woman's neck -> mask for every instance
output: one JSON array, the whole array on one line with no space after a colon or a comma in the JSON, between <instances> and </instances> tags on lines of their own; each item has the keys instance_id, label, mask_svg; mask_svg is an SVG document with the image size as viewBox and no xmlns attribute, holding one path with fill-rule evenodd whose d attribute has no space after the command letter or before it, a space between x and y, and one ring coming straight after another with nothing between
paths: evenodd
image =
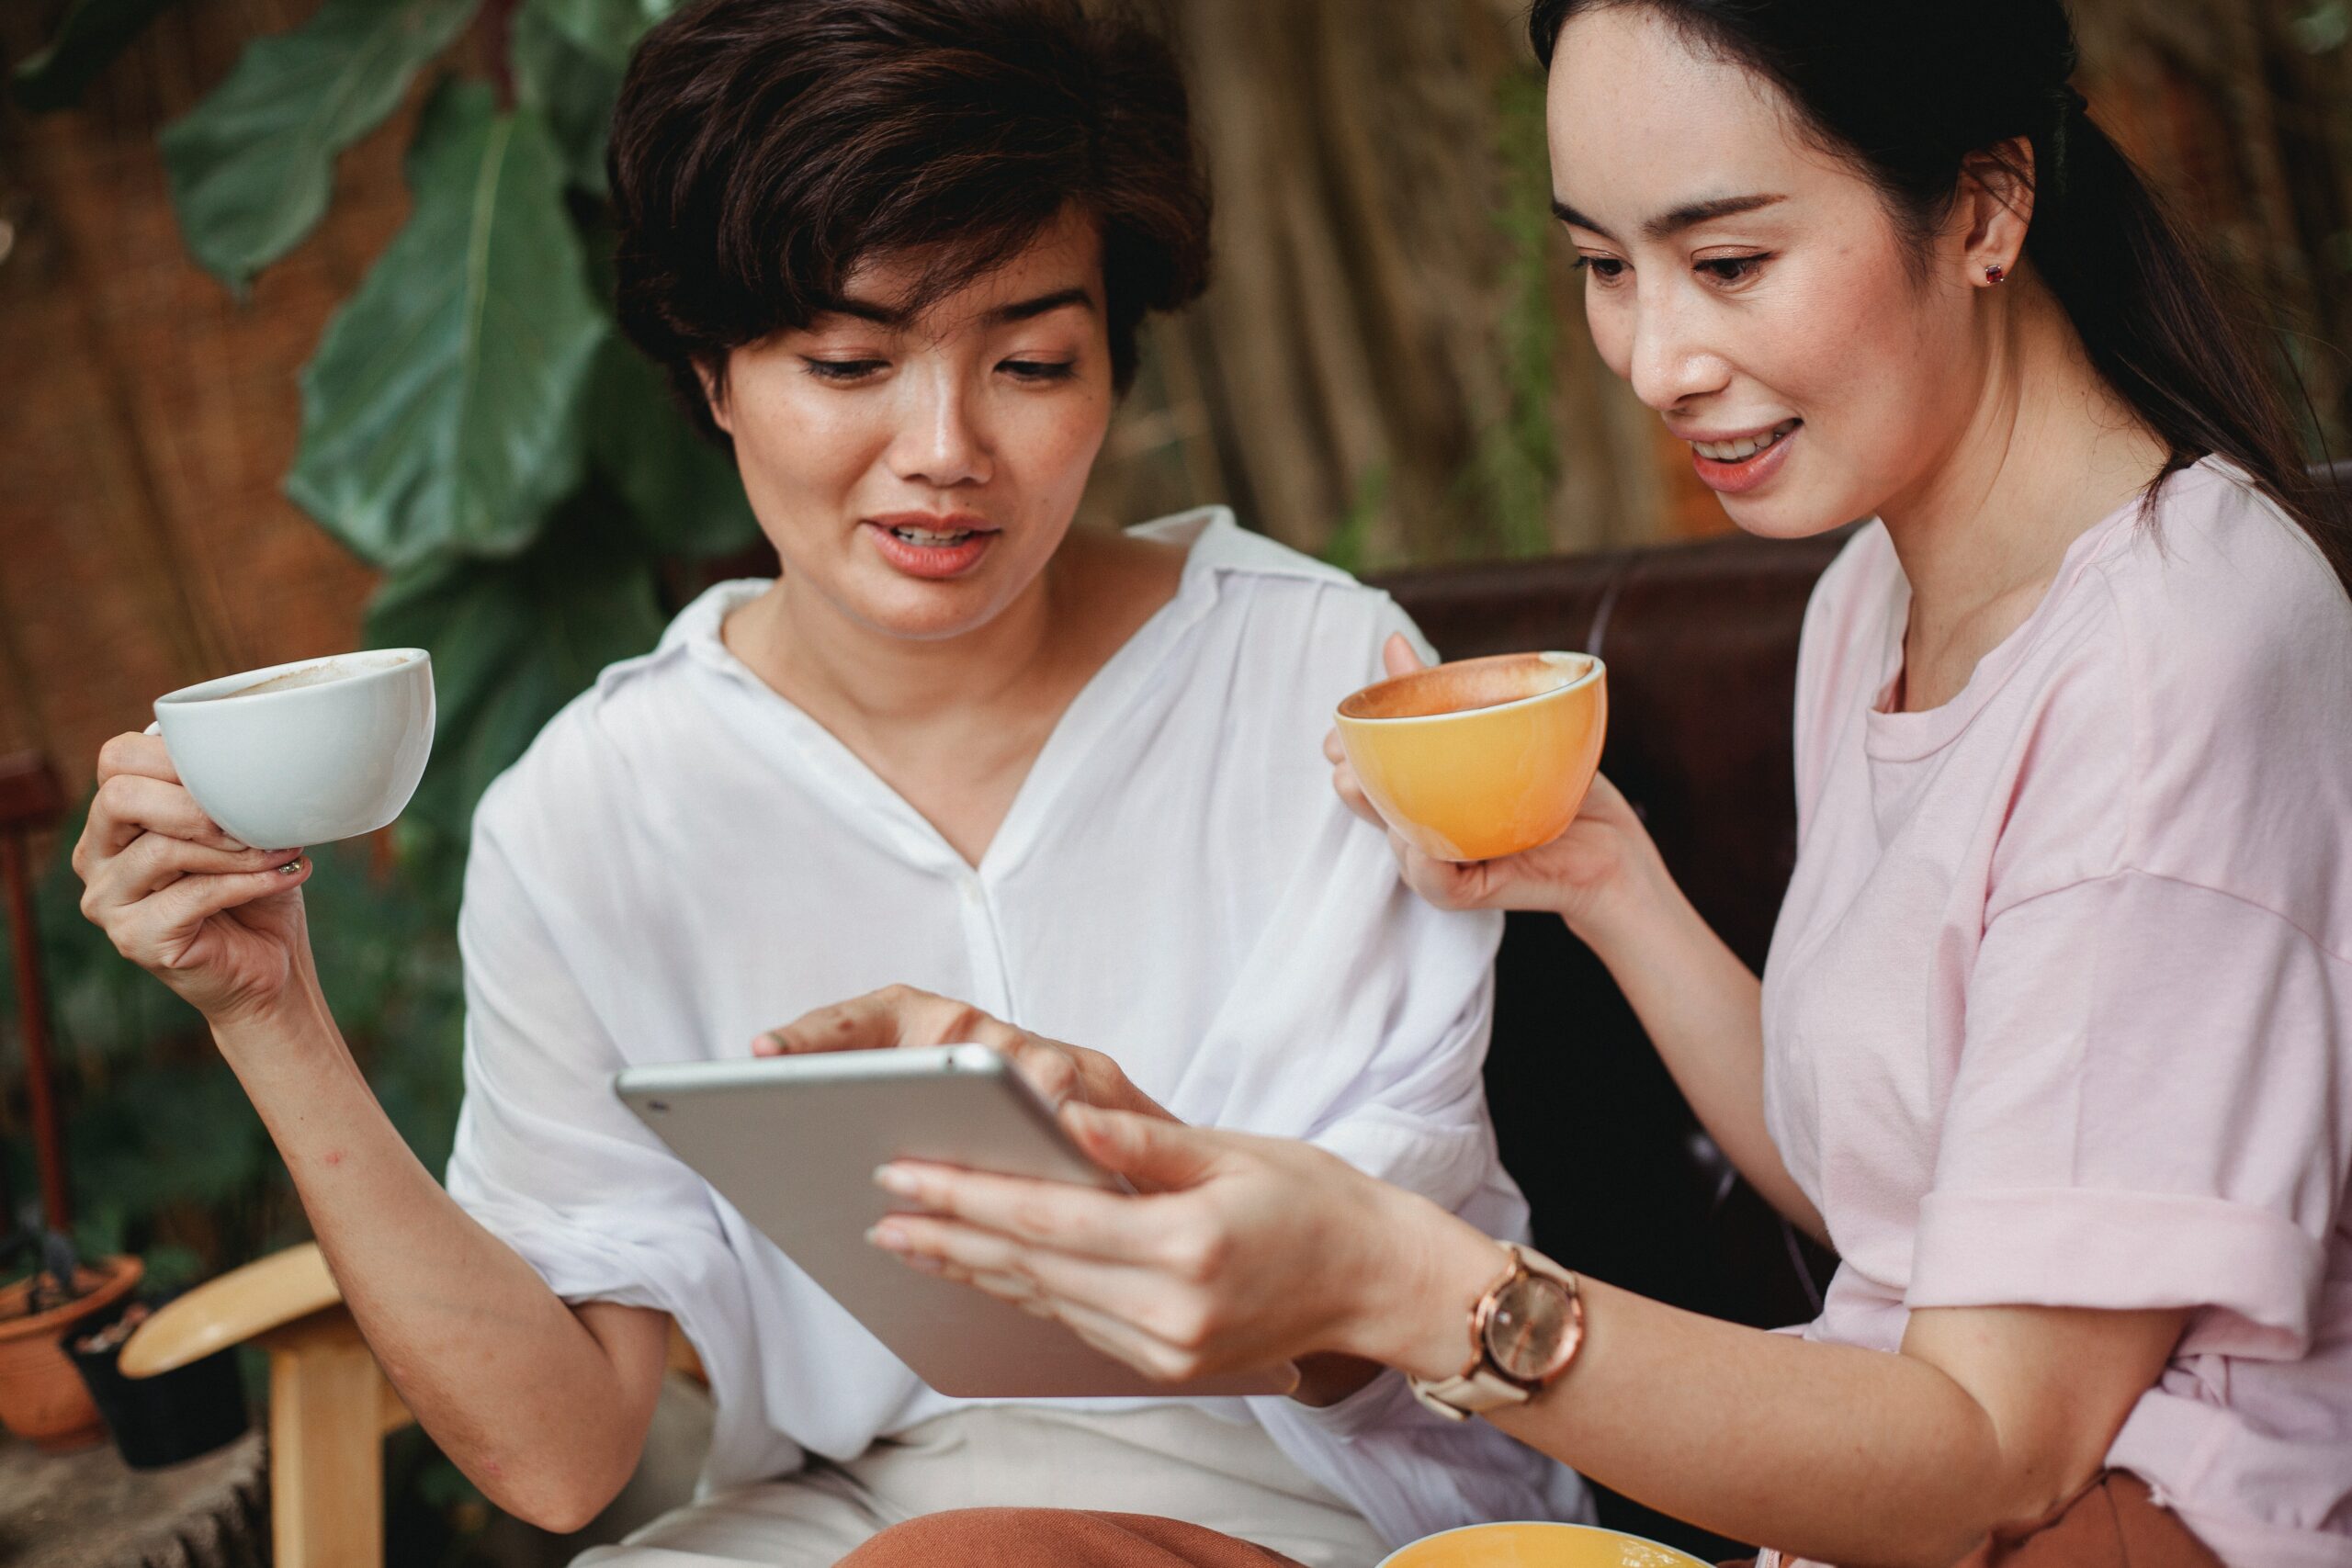
<instances>
[{"instance_id":1,"label":"woman's neck","mask_svg":"<svg viewBox=\"0 0 2352 1568\"><path fill-rule=\"evenodd\" d=\"M1058 555L1012 604L984 625L945 639L922 640L891 635L855 616L788 573L728 620L725 637L731 650L764 682L836 731L920 731L943 716L1019 706L1021 696L1056 661L1057 605L1063 566Z\"/></svg>"},{"instance_id":2,"label":"woman's neck","mask_svg":"<svg viewBox=\"0 0 2352 1568\"><path fill-rule=\"evenodd\" d=\"M951 639L926 643L888 635L783 577L766 594L730 615L723 630L727 645L749 668L843 743L971 864L978 865L1032 766L1067 707L1096 673L1179 588L1185 553L1169 545L1072 531L1036 581L986 625Z\"/></svg>"},{"instance_id":3,"label":"woman's neck","mask_svg":"<svg viewBox=\"0 0 2352 1568\"><path fill-rule=\"evenodd\" d=\"M1881 513L1912 591L1911 620L1906 633L1904 708L1939 706L1963 685L1977 661L2023 623L2041 601L2072 542L2147 485L2162 468L2166 449L2094 371L2064 312L2047 292L2021 276L2008 309L1988 325L1980 394L1955 439L1908 491L1888 502Z\"/></svg>"}]
</instances>

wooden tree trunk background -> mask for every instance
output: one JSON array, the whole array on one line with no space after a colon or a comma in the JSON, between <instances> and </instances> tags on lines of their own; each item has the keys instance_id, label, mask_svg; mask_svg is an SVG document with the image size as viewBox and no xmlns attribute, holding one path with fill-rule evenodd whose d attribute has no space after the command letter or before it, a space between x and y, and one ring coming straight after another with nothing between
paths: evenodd
<instances>
[{"instance_id":1,"label":"wooden tree trunk background","mask_svg":"<svg viewBox=\"0 0 2352 1568\"><path fill-rule=\"evenodd\" d=\"M1144 380L1119 418L1086 510L1102 524L1222 499L1275 536L1363 567L1541 548L1578 549L1713 531L1725 525L1676 446L1596 361L1581 321L1578 288L1545 216L1540 95L1514 0L1152 0L1188 61L1219 204L1217 281L1199 310L1154 330ZM98 81L80 109L39 119L0 111L0 750L39 745L84 782L104 737L141 724L153 694L204 675L352 646L370 580L279 493L299 429L297 376L330 315L404 217L399 163L413 107L345 158L329 221L237 303L186 259L165 195L154 133L221 79L247 39L300 21L311 0L184 0ZM2161 176L2241 277L2284 305L2321 421L2340 443L2348 420L2342 346L2352 339L2352 69L2345 0L2078 0L2094 109ZM0 52L19 60L50 35L64 0L0 3Z\"/></svg>"}]
</instances>

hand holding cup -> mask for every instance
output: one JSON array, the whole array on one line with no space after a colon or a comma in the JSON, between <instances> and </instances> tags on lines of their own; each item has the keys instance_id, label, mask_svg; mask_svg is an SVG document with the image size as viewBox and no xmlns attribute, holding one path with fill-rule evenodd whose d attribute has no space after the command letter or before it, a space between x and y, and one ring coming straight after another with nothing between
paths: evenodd
<instances>
[{"instance_id":1,"label":"hand holding cup","mask_svg":"<svg viewBox=\"0 0 2352 1568\"><path fill-rule=\"evenodd\" d=\"M1593 659L1589 670L1555 665L1549 684L1537 660L1588 660L1585 655L1525 655L1512 676L1541 698L1577 697L1577 706L1557 716L1572 722L1555 728L1549 773L1533 773L1534 804L1508 799L1512 781L1503 779L1504 806L1477 808L1477 794L1498 787L1493 776L1471 778L1472 827L1479 808L1507 824L1516 818L1519 846L1481 859L1463 859L1461 843L1434 843L1392 795L1385 812L1368 790L1356 761L1367 727L1356 723L1356 750L1350 746L1347 705L1324 743L1336 791L1352 812L1386 831L1405 881L1427 901L1443 909L1549 909L1577 927L1630 865L1656 858L1645 829L1623 796L1596 768L1606 725L1605 670ZM1480 750L1429 744L1408 761L1434 775L1441 795L1447 773L1489 766ZM1430 671L1400 634L1383 649L1389 679L1356 694L1349 704ZM1481 688L1458 683L1451 688L1456 700ZM1523 767L1525 756L1505 748L1508 763ZM1487 690L1508 694L1508 682L1496 682ZM1468 665L1449 665L1435 671L1463 671ZM1442 743L1442 729L1424 732ZM1453 821L1463 821L1456 800Z\"/></svg>"},{"instance_id":2,"label":"hand holding cup","mask_svg":"<svg viewBox=\"0 0 2352 1568\"><path fill-rule=\"evenodd\" d=\"M421 649L394 649L300 661L196 684L157 699L155 728L109 740L99 757L97 791L72 863L86 886L81 908L126 957L150 970L214 1022L268 1011L311 967L300 890L314 865L300 847L371 832L394 819L414 791L431 747L435 712L429 657Z\"/></svg>"},{"instance_id":3,"label":"hand holding cup","mask_svg":"<svg viewBox=\"0 0 2352 1568\"><path fill-rule=\"evenodd\" d=\"M129 733L108 741L99 755L97 788L71 863L85 885L81 913L105 931L121 954L153 974L209 1020L265 1010L283 997L308 948L301 892L315 863L298 848L251 848L228 834L204 812L178 778L163 739Z\"/></svg>"}]
</instances>

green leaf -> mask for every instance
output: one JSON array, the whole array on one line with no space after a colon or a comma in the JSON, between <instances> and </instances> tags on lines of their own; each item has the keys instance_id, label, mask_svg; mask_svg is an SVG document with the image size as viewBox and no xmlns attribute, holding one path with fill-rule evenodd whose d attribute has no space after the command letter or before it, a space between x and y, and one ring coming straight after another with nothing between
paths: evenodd
<instances>
[{"instance_id":1,"label":"green leaf","mask_svg":"<svg viewBox=\"0 0 2352 1568\"><path fill-rule=\"evenodd\" d=\"M72 866L72 850L81 836L90 803L86 795L57 832L51 862L36 887L36 923L53 1030L79 1067L111 1075L142 1060L160 1039L207 1040L203 1018L150 975L122 958L106 933L81 915L82 881ZM0 966L0 1093L12 1089L11 1077L22 1058L16 1042L17 1005L6 966Z\"/></svg>"},{"instance_id":2,"label":"green leaf","mask_svg":"<svg viewBox=\"0 0 2352 1568\"><path fill-rule=\"evenodd\" d=\"M2342 48L2352 36L2352 6L2347 6L2345 0L2323 0L2304 14L2292 19L2291 27L2299 45L2308 53L2320 54Z\"/></svg>"},{"instance_id":3,"label":"green leaf","mask_svg":"<svg viewBox=\"0 0 2352 1568\"><path fill-rule=\"evenodd\" d=\"M628 503L639 534L664 555L698 558L725 554L754 544L761 534L731 457L700 434L676 403L661 374L627 343L615 336L601 353L590 396L589 423L595 466Z\"/></svg>"},{"instance_id":4,"label":"green leaf","mask_svg":"<svg viewBox=\"0 0 2352 1568\"><path fill-rule=\"evenodd\" d=\"M258 269L287 253L316 224L327 207L335 156L382 121L399 103L414 73L453 39L475 8L478 0L328 0L301 28L253 42L228 78L189 114L164 130L161 141L175 203L190 251L208 270L240 291Z\"/></svg>"},{"instance_id":5,"label":"green leaf","mask_svg":"<svg viewBox=\"0 0 2352 1568\"><path fill-rule=\"evenodd\" d=\"M601 197L606 191L605 154L613 107L630 56L649 28L675 9L679 0L525 0L514 18L509 45L519 98L542 112L563 149L573 183Z\"/></svg>"},{"instance_id":6,"label":"green leaf","mask_svg":"<svg viewBox=\"0 0 2352 1568\"><path fill-rule=\"evenodd\" d=\"M125 1220L145 1219L164 1203L224 1204L263 1187L274 1177L276 1163L266 1134L232 1073L217 1059L202 1066L153 1067L129 1074L74 1116L70 1136L77 1199L95 1213L113 1209Z\"/></svg>"},{"instance_id":7,"label":"green leaf","mask_svg":"<svg viewBox=\"0 0 2352 1568\"><path fill-rule=\"evenodd\" d=\"M607 321L583 283L581 247L562 205L560 160L543 123L531 109L496 116L486 85L453 82L429 103L408 166L415 203L408 222L337 316L303 377L304 434L286 490L323 526L367 560L398 570L444 551L509 555L532 541L548 507L572 485L581 466L580 399Z\"/></svg>"},{"instance_id":8,"label":"green leaf","mask_svg":"<svg viewBox=\"0 0 2352 1568\"><path fill-rule=\"evenodd\" d=\"M97 74L123 51L153 19L178 0L76 0L62 19L50 45L18 63L13 72L17 99L28 109L42 113L74 106Z\"/></svg>"},{"instance_id":9,"label":"green leaf","mask_svg":"<svg viewBox=\"0 0 2352 1568\"><path fill-rule=\"evenodd\" d=\"M605 155L613 108L624 73L624 65L587 48L548 17L547 5L529 2L516 14L510 40L512 61L519 100L540 112L562 152L570 181L600 197L607 192Z\"/></svg>"},{"instance_id":10,"label":"green leaf","mask_svg":"<svg viewBox=\"0 0 2352 1568\"><path fill-rule=\"evenodd\" d=\"M526 0L523 15L534 14L570 38L579 47L616 67L625 66L631 52L648 29L676 8L679 0Z\"/></svg>"},{"instance_id":11,"label":"green leaf","mask_svg":"<svg viewBox=\"0 0 2352 1568\"><path fill-rule=\"evenodd\" d=\"M558 513L536 547L510 561L444 560L397 575L379 590L366 621L368 646L422 646L433 653L438 719L433 759L409 812L462 843L481 793L522 753L548 720L609 663L650 649L662 630L651 561L602 502L584 493Z\"/></svg>"},{"instance_id":12,"label":"green leaf","mask_svg":"<svg viewBox=\"0 0 2352 1568\"><path fill-rule=\"evenodd\" d=\"M1374 465L1360 474L1346 509L1318 554L1320 559L1353 576L1363 576L1373 569L1374 532L1386 503L1391 468L1386 462Z\"/></svg>"}]
</instances>

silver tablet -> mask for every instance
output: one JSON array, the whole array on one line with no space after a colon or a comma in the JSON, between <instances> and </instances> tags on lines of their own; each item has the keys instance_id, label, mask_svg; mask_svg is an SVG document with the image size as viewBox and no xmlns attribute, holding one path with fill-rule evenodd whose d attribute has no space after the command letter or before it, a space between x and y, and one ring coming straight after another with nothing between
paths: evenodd
<instances>
[{"instance_id":1,"label":"silver tablet","mask_svg":"<svg viewBox=\"0 0 2352 1568\"><path fill-rule=\"evenodd\" d=\"M903 1157L1006 1174L1123 1189L1121 1179L1093 1165L1065 1134L1048 1106L1001 1054L981 1045L864 1051L629 1068L616 1076L615 1091L664 1142L930 1386L947 1395L980 1398L1122 1396L1170 1392L1082 1342L1067 1329L966 1286L911 1269L865 1240L865 1232L899 1204L872 1182L877 1166ZM1186 1394L1278 1393L1287 1376L1265 1371L1181 1384Z\"/></svg>"}]
</instances>

